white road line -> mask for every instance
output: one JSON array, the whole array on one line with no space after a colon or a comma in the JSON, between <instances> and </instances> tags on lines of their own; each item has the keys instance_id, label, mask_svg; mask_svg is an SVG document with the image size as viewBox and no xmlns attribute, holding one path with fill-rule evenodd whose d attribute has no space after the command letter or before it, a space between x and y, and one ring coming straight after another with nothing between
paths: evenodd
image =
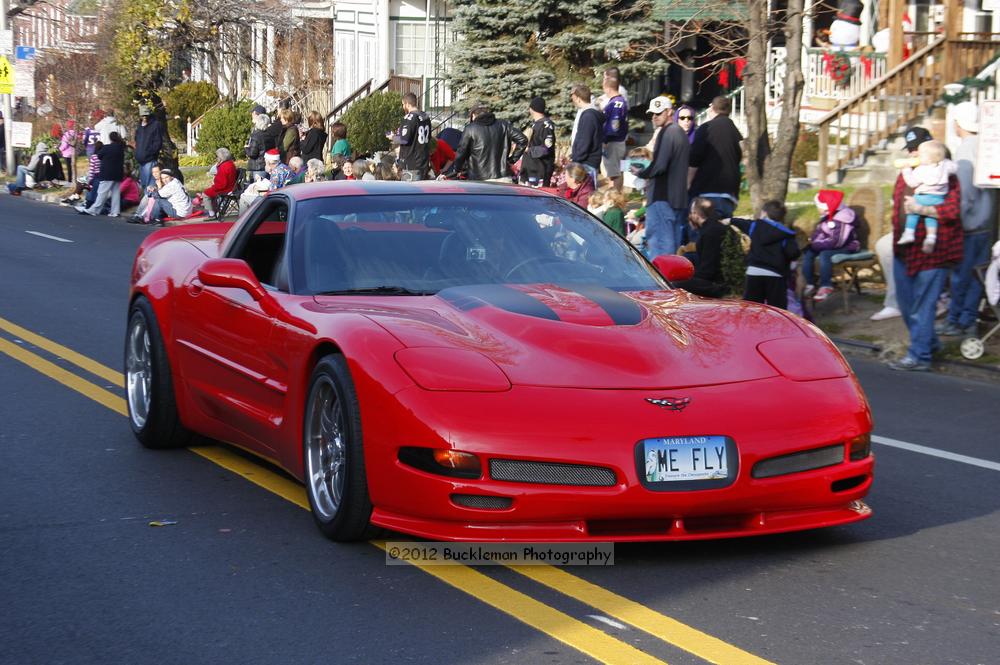
<instances>
[{"instance_id":1,"label":"white road line","mask_svg":"<svg viewBox=\"0 0 1000 665\"><path fill-rule=\"evenodd\" d=\"M37 236L66 243L71 243L75 241L43 233L34 231L25 231L26 233Z\"/></svg>"},{"instance_id":2,"label":"white road line","mask_svg":"<svg viewBox=\"0 0 1000 665\"><path fill-rule=\"evenodd\" d=\"M910 443L876 435L872 435L871 440L876 443L928 455L950 460L996 471L1000 471L1000 463L994 462L925 446Z\"/></svg>"}]
</instances>

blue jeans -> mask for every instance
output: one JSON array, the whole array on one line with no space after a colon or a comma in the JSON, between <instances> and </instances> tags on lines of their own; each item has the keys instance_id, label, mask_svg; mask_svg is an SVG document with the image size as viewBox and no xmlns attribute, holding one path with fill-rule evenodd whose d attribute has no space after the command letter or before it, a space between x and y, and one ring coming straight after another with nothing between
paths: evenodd
<instances>
[{"instance_id":1,"label":"blue jeans","mask_svg":"<svg viewBox=\"0 0 1000 665\"><path fill-rule=\"evenodd\" d=\"M651 260L657 256L667 254L675 254L680 244L684 228L684 220L686 220L686 210L671 208L666 201L656 201L646 206L646 224L645 228L646 248L646 257Z\"/></svg>"},{"instance_id":2,"label":"blue jeans","mask_svg":"<svg viewBox=\"0 0 1000 665\"><path fill-rule=\"evenodd\" d=\"M979 303L984 289L974 273L975 266L989 263L990 233L988 232L965 234L963 238L963 258L961 264L951 272L951 292L952 296L948 314L948 321L962 328L967 328L975 324L978 318Z\"/></svg>"},{"instance_id":3,"label":"blue jeans","mask_svg":"<svg viewBox=\"0 0 1000 665\"><path fill-rule=\"evenodd\" d=\"M150 217L152 221L160 220L169 217L176 217L177 214L171 203L167 199L155 198L153 208Z\"/></svg>"},{"instance_id":4,"label":"blue jeans","mask_svg":"<svg viewBox=\"0 0 1000 665\"><path fill-rule=\"evenodd\" d=\"M92 206L96 200L100 183L99 178L95 177L91 183L91 188L88 192L86 196L84 205L88 208Z\"/></svg>"},{"instance_id":5,"label":"blue jeans","mask_svg":"<svg viewBox=\"0 0 1000 665\"><path fill-rule=\"evenodd\" d=\"M925 206L937 206L944 202L944 195L926 194L916 194L914 198L917 204ZM905 228L908 230L915 230L921 218L919 214L910 213L906 215ZM932 230L936 237L937 223L937 219L930 217L925 217L925 228L928 235Z\"/></svg>"},{"instance_id":6,"label":"blue jeans","mask_svg":"<svg viewBox=\"0 0 1000 665\"><path fill-rule=\"evenodd\" d=\"M894 273L899 306L910 335L909 356L920 362L929 363L933 352L940 348L940 343L934 331L934 323L937 301L944 287L949 271L946 267L920 271L911 277L907 275L906 266L899 258L894 258Z\"/></svg>"},{"instance_id":7,"label":"blue jeans","mask_svg":"<svg viewBox=\"0 0 1000 665\"><path fill-rule=\"evenodd\" d=\"M140 191L144 192L148 186L152 183L152 168L157 164L156 160L140 164L139 175Z\"/></svg>"},{"instance_id":8,"label":"blue jeans","mask_svg":"<svg viewBox=\"0 0 1000 665\"><path fill-rule=\"evenodd\" d=\"M22 190L26 188L26 175L34 173L23 165L18 165L16 169L16 175L15 188L18 190Z\"/></svg>"},{"instance_id":9,"label":"blue jeans","mask_svg":"<svg viewBox=\"0 0 1000 665\"><path fill-rule=\"evenodd\" d=\"M832 256L838 253L843 253L843 250L825 250L817 251L807 247L803 255L802 268L803 277L807 284L815 285L815 261L818 257L820 265L819 286L824 287L832 287L832 273L833 269Z\"/></svg>"}]
</instances>

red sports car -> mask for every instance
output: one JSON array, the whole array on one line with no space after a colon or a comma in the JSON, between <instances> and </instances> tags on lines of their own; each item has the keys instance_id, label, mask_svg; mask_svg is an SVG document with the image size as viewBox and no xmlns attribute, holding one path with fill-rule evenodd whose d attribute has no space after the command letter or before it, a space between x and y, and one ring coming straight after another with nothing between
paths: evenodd
<instances>
[{"instance_id":1,"label":"red sports car","mask_svg":"<svg viewBox=\"0 0 1000 665\"><path fill-rule=\"evenodd\" d=\"M815 327L784 311L739 301L710 301L670 287L669 282L691 275L690 262L670 256L657 259L659 271L628 243L583 210L557 197L516 186L446 183L336 182L299 185L273 192L236 222L170 228L150 234L138 251L132 271L125 359L130 427L148 448L184 446L195 432L252 451L303 481L320 531L336 540L360 539L380 527L434 539L536 541L679 540L764 534L850 523L871 515L862 500L872 484L871 414L861 387L837 349Z\"/></svg>"}]
</instances>

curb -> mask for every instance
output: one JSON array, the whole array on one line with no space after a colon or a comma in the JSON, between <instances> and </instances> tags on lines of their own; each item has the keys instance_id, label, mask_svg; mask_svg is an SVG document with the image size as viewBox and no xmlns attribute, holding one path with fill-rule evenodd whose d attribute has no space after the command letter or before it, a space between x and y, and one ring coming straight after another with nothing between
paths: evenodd
<instances>
[{"instance_id":1,"label":"curb","mask_svg":"<svg viewBox=\"0 0 1000 665\"><path fill-rule=\"evenodd\" d=\"M1000 366L978 364L962 360L940 359L933 362L934 369L942 369L950 374L966 376L974 375L978 378L995 382L1000 381ZM851 339L831 337L830 339L837 345L840 350L846 354L873 356L877 357L884 349L878 345Z\"/></svg>"},{"instance_id":2,"label":"curb","mask_svg":"<svg viewBox=\"0 0 1000 665\"><path fill-rule=\"evenodd\" d=\"M35 192L31 190L23 190L21 193L21 197L52 204L59 204L61 199L59 195L55 194L43 193Z\"/></svg>"}]
</instances>

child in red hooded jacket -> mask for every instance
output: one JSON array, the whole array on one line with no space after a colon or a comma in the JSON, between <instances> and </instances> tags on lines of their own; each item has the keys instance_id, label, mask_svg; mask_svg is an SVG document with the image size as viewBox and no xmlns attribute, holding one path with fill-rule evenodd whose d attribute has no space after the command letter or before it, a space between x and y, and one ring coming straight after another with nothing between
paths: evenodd
<instances>
[{"instance_id":1,"label":"child in red hooded jacket","mask_svg":"<svg viewBox=\"0 0 1000 665\"><path fill-rule=\"evenodd\" d=\"M807 285L803 295L807 297L812 296L815 301L823 301L833 293L832 280L833 265L832 257L837 254L849 254L857 252L860 247L856 227L856 217L853 210L843 205L843 192L838 190L820 190L814 201L821 215L803 255L802 272ZM818 291L816 287L815 262L818 257L820 266Z\"/></svg>"}]
</instances>

